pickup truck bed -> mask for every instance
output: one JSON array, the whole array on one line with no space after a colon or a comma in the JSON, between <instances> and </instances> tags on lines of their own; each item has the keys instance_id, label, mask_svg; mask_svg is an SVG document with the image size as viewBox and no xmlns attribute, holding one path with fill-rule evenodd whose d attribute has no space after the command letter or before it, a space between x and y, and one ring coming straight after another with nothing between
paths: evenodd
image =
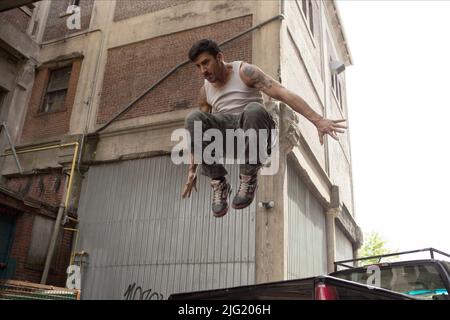
<instances>
[{"instance_id":1,"label":"pickup truck bed","mask_svg":"<svg viewBox=\"0 0 450 320\"><path fill-rule=\"evenodd\" d=\"M295 280L291 280L230 288L183 293L173 294L167 299L171 300L415 300L415 298L410 296L394 292L381 288L371 287L361 284L329 276L320 276Z\"/></svg>"}]
</instances>

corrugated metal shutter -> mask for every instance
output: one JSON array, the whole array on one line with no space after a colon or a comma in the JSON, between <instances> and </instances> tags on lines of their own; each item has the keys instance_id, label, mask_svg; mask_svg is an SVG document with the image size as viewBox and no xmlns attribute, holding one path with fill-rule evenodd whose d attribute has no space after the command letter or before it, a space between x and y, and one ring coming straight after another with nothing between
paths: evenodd
<instances>
[{"instance_id":1,"label":"corrugated metal shutter","mask_svg":"<svg viewBox=\"0 0 450 320\"><path fill-rule=\"evenodd\" d=\"M352 243L345 235L343 231L337 226L336 227L336 261L343 260L353 259L354 258L353 251L353 247Z\"/></svg>"},{"instance_id":2,"label":"corrugated metal shutter","mask_svg":"<svg viewBox=\"0 0 450 320\"><path fill-rule=\"evenodd\" d=\"M286 223L287 237L287 272L288 279L294 279L323 274L326 274L327 270L326 239L326 227L324 211L322 207L310 192L301 180L292 163L289 160L287 168L288 207Z\"/></svg>"},{"instance_id":3,"label":"corrugated metal shutter","mask_svg":"<svg viewBox=\"0 0 450 320\"><path fill-rule=\"evenodd\" d=\"M255 283L255 203L246 209L238 211L231 209L224 218L214 218L211 213L211 188L207 177L201 176L199 180L199 191L188 200L180 199L181 188L185 182L188 167L174 165L169 156L127 161L91 167L83 184L79 207L80 235L78 249L89 252L89 262L83 273L82 284L82 299L165 299L173 293L251 284ZM237 166L227 166L233 189L237 190L238 180Z\"/></svg>"}]
</instances>

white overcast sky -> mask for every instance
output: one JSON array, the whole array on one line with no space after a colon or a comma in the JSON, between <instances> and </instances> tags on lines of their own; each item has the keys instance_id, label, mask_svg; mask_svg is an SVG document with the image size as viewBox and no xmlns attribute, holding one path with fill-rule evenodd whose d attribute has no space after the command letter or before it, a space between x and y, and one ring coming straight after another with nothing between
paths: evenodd
<instances>
[{"instance_id":1,"label":"white overcast sky","mask_svg":"<svg viewBox=\"0 0 450 320\"><path fill-rule=\"evenodd\" d=\"M387 246L392 249L405 250L433 247L450 253L450 142L450 1L360 1L338 0L338 5L349 47L353 57L353 65L346 68L347 88L353 169L354 194L357 220L364 232L377 231L388 241Z\"/></svg>"}]
</instances>

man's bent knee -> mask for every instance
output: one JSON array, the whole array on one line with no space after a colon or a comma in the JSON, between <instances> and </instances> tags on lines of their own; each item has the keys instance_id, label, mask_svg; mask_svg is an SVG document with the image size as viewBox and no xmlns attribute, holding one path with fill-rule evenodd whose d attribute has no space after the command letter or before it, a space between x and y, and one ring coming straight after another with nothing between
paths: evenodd
<instances>
[{"instance_id":1,"label":"man's bent knee","mask_svg":"<svg viewBox=\"0 0 450 320\"><path fill-rule=\"evenodd\" d=\"M206 120L205 113L206 112L199 110L195 110L191 112L185 117L185 126L186 128L192 126L193 126L194 121L201 121L203 122L205 118Z\"/></svg>"}]
</instances>

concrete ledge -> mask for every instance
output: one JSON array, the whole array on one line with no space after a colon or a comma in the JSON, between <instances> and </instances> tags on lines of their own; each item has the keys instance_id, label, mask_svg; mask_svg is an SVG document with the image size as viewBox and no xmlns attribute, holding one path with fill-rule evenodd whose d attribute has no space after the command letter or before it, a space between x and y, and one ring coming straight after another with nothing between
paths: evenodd
<instances>
[{"instance_id":1,"label":"concrete ledge","mask_svg":"<svg viewBox=\"0 0 450 320\"><path fill-rule=\"evenodd\" d=\"M33 172L37 170L44 170L54 168L60 168L61 166L58 162L58 149L53 149L45 150L22 154L18 154L18 158L24 173L24 174ZM5 161L2 170L2 175L7 176L19 175L19 170L17 166L13 155L9 155L5 157ZM60 140L52 140L54 141L36 142L30 144L15 146L16 152L27 149L47 147L52 145L59 144ZM7 148L4 153L12 152L10 148Z\"/></svg>"},{"instance_id":2,"label":"concrete ledge","mask_svg":"<svg viewBox=\"0 0 450 320\"><path fill-rule=\"evenodd\" d=\"M1 25L0 32L0 43L3 42L8 45L5 49L15 56L20 59L28 59L32 58L36 60L39 53L39 46L26 34L25 34L9 23L6 23Z\"/></svg>"},{"instance_id":3,"label":"concrete ledge","mask_svg":"<svg viewBox=\"0 0 450 320\"><path fill-rule=\"evenodd\" d=\"M180 127L180 123L171 122L160 125L151 124L137 128L131 128L127 130L100 135L94 152L91 156L90 161L103 162L113 161L123 159L129 156L139 154L141 158L143 154L150 154L156 152L170 153L172 148L177 142L172 142L171 137L172 131Z\"/></svg>"},{"instance_id":4,"label":"concrete ledge","mask_svg":"<svg viewBox=\"0 0 450 320\"><path fill-rule=\"evenodd\" d=\"M181 128L184 124L184 120L187 114L196 109L197 108L190 108L188 109L178 110L151 115L122 120L116 120L110 124L107 128L100 132L100 137L114 136L133 131L145 131L149 129L149 128L153 128L178 125ZM98 128L99 127L104 124L98 124Z\"/></svg>"},{"instance_id":5,"label":"concrete ledge","mask_svg":"<svg viewBox=\"0 0 450 320\"><path fill-rule=\"evenodd\" d=\"M111 29L107 47L113 48L149 39L166 34L178 32L218 22L252 14L256 5L250 1L222 1L194 1L186 4L178 5L175 11L173 7L127 19L114 22Z\"/></svg>"}]
</instances>

